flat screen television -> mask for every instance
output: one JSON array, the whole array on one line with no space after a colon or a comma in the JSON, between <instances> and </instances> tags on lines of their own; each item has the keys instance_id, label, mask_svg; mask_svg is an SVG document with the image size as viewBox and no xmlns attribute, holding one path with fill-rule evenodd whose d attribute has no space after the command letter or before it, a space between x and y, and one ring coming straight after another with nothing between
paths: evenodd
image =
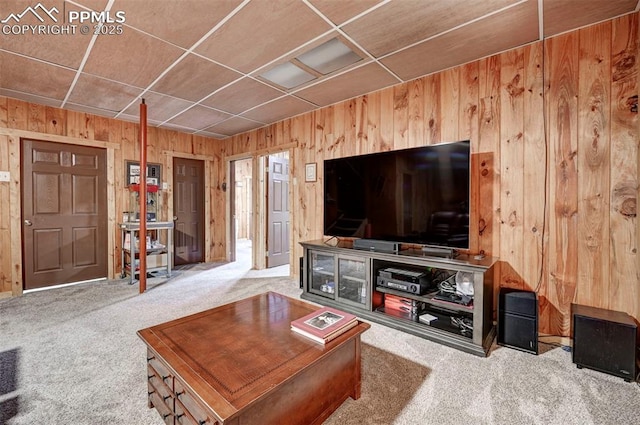
<instances>
[{"instance_id":1,"label":"flat screen television","mask_svg":"<svg viewBox=\"0 0 640 425\"><path fill-rule=\"evenodd\" d=\"M325 160L324 165L324 234L328 236L366 238L404 243L465 249L469 249L470 153L470 141L459 141L399 150Z\"/></svg>"}]
</instances>

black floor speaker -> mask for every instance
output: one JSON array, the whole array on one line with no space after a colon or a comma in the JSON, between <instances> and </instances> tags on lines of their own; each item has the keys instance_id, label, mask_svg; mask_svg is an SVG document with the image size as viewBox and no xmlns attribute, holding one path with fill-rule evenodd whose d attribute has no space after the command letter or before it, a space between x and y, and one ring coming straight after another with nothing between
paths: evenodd
<instances>
[{"instance_id":1,"label":"black floor speaker","mask_svg":"<svg viewBox=\"0 0 640 425\"><path fill-rule=\"evenodd\" d=\"M637 357L636 350L638 340L638 326L632 317L626 313L575 304L572 305L573 357L573 362L580 368L584 367L620 377L630 382L636 378Z\"/></svg>"},{"instance_id":2,"label":"black floor speaker","mask_svg":"<svg viewBox=\"0 0 640 425\"><path fill-rule=\"evenodd\" d=\"M538 355L538 300L535 292L518 290L507 288L501 288L499 295L498 320L498 344Z\"/></svg>"}]
</instances>

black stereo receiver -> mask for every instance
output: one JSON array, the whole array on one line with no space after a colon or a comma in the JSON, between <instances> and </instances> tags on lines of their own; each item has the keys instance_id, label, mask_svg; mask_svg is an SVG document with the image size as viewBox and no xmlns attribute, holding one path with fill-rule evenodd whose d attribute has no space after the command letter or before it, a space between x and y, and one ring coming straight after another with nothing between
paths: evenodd
<instances>
[{"instance_id":1,"label":"black stereo receiver","mask_svg":"<svg viewBox=\"0 0 640 425\"><path fill-rule=\"evenodd\" d=\"M377 282L377 286L393 289L418 295L424 294L428 289L430 285L430 280L428 274L423 272L392 268L381 269L378 273Z\"/></svg>"}]
</instances>

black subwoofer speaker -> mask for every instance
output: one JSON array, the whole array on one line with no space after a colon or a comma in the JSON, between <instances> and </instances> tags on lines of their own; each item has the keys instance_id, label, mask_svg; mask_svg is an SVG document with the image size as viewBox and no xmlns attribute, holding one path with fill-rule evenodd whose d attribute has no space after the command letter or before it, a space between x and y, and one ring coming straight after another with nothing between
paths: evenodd
<instances>
[{"instance_id":1,"label":"black subwoofer speaker","mask_svg":"<svg viewBox=\"0 0 640 425\"><path fill-rule=\"evenodd\" d=\"M575 304L572 304L573 358L573 362L580 368L584 367L620 377L629 382L635 379L637 362L636 356L638 332L637 325L631 316L625 313Z\"/></svg>"},{"instance_id":2,"label":"black subwoofer speaker","mask_svg":"<svg viewBox=\"0 0 640 425\"><path fill-rule=\"evenodd\" d=\"M501 288L499 295L498 318L498 344L508 347L517 349L535 354L538 354L538 300L535 292L518 290L507 288Z\"/></svg>"}]
</instances>

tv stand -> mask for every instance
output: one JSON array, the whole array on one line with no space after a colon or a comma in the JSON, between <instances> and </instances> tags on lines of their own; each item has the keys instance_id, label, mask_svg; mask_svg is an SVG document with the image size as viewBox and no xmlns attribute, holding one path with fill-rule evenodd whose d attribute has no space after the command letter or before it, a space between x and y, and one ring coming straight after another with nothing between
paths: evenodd
<instances>
[{"instance_id":1,"label":"tv stand","mask_svg":"<svg viewBox=\"0 0 640 425\"><path fill-rule=\"evenodd\" d=\"M372 321L480 356L487 356L495 334L493 322L493 275L496 259L487 257L478 259L467 255L459 255L454 258L432 255L419 249L407 249L394 253L356 249L352 241L342 239L334 246L325 244L322 240L301 243L304 249L303 266L303 291L300 298L348 311L363 319ZM408 284L403 290L376 284L381 271L390 269L405 270L429 275L431 283L446 279L453 280L457 272L467 272L473 277L473 302L465 304L442 300L435 285L425 292L411 293Z\"/></svg>"}]
</instances>

